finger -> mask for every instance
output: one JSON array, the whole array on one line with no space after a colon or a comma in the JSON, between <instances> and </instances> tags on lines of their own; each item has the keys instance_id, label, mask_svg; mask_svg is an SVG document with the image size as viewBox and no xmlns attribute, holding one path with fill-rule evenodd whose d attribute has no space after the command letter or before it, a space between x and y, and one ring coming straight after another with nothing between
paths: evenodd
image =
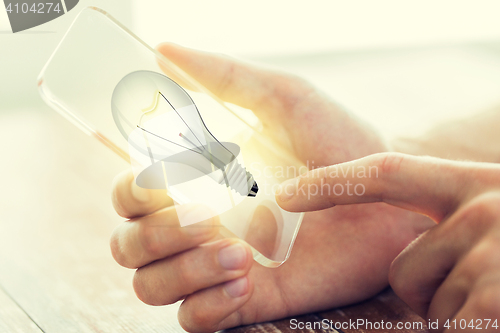
<instances>
[{"instance_id":1,"label":"finger","mask_svg":"<svg viewBox=\"0 0 500 333\"><path fill-rule=\"evenodd\" d=\"M499 184L498 177L499 167L494 164L457 162L428 157L419 157L396 153L380 153L349 162L313 170L299 177L287 181L278 189L276 198L279 204L283 209L296 212L318 210L338 205L374 202L385 202L395 206L425 214L438 221L457 208L460 203L489 187L495 182ZM497 175L495 180L491 177L492 173Z\"/></svg>"},{"instance_id":2,"label":"finger","mask_svg":"<svg viewBox=\"0 0 500 333\"><path fill-rule=\"evenodd\" d=\"M110 245L113 256L120 265L130 268L135 268L143 266L151 262L194 247L213 238L218 233L218 216L186 227L180 227L178 220L178 216L175 207L169 207L154 214L146 216L136 220L127 221L118 226L114 231L111 237ZM194 219L198 213L201 216L206 216L206 208L202 207L195 207L189 212Z\"/></svg>"},{"instance_id":3,"label":"finger","mask_svg":"<svg viewBox=\"0 0 500 333\"><path fill-rule=\"evenodd\" d=\"M433 228L419 237L404 250L397 257L390 266L389 277L389 283L396 294L418 314L423 318L426 318L427 310L435 292L455 263L459 254L460 250L454 247L455 244L435 242L436 236Z\"/></svg>"},{"instance_id":4,"label":"finger","mask_svg":"<svg viewBox=\"0 0 500 333\"><path fill-rule=\"evenodd\" d=\"M307 95L308 90L304 90L308 85L303 81L291 75L265 69L221 55L194 50L169 43L158 45L157 50L181 69L222 100L250 109L257 113L273 110L275 113L290 109L286 104L290 104L299 96ZM168 68L161 66L166 73L172 73ZM305 84L296 84L301 81Z\"/></svg>"},{"instance_id":5,"label":"finger","mask_svg":"<svg viewBox=\"0 0 500 333\"><path fill-rule=\"evenodd\" d=\"M482 240L458 262L441 286L437 290L432 299L428 312L428 318L432 321L440 323L444 323L449 319L456 317L457 314L471 294L481 293L485 287L489 289L489 284L493 281L492 276L498 278L500 271L500 245L497 239L487 237ZM500 314L500 309L497 314Z\"/></svg>"},{"instance_id":6,"label":"finger","mask_svg":"<svg viewBox=\"0 0 500 333\"><path fill-rule=\"evenodd\" d=\"M134 177L131 171L127 170L116 176L113 182L112 202L115 209L120 216L128 218L150 214L162 208L173 205L173 201L167 194L165 190L157 190L141 188L135 184Z\"/></svg>"},{"instance_id":7,"label":"finger","mask_svg":"<svg viewBox=\"0 0 500 333\"><path fill-rule=\"evenodd\" d=\"M464 305L456 315L449 322L451 328L445 332L458 332L478 330L485 332L498 332L498 327L500 319L500 274L490 274L482 278L471 292Z\"/></svg>"},{"instance_id":8,"label":"finger","mask_svg":"<svg viewBox=\"0 0 500 333\"><path fill-rule=\"evenodd\" d=\"M439 287L430 303L427 315L427 319L431 322L437 322L438 330L442 330L444 329L443 325L450 319L456 316L457 312L462 308L467 298L467 295L470 289L470 286L464 284L462 279L454 277L453 278L449 277Z\"/></svg>"},{"instance_id":9,"label":"finger","mask_svg":"<svg viewBox=\"0 0 500 333\"><path fill-rule=\"evenodd\" d=\"M183 253L154 262L138 269L134 277L134 288L139 298L144 302L151 305L164 305L174 303L184 296L209 287L244 276L252 266L252 256L249 246L233 239L226 239L204 244Z\"/></svg>"},{"instance_id":10,"label":"finger","mask_svg":"<svg viewBox=\"0 0 500 333\"><path fill-rule=\"evenodd\" d=\"M237 311L251 298L253 291L253 285L248 275L198 292L187 297L181 305L178 315L179 322L184 329L190 332L212 332L241 325L241 317Z\"/></svg>"},{"instance_id":11,"label":"finger","mask_svg":"<svg viewBox=\"0 0 500 333\"><path fill-rule=\"evenodd\" d=\"M463 300L464 287L473 284L477 273L486 270L486 263L492 261L491 253L488 257L488 251L475 252L476 245L482 244L484 238L496 224L493 214L486 213L484 207L498 207L498 195L482 195L463 207L447 220L424 233L406 248L393 262L390 268L389 281L396 294L422 317L439 317L448 316L461 307ZM440 308L436 313L435 308ZM479 269L476 265L482 265Z\"/></svg>"}]
</instances>

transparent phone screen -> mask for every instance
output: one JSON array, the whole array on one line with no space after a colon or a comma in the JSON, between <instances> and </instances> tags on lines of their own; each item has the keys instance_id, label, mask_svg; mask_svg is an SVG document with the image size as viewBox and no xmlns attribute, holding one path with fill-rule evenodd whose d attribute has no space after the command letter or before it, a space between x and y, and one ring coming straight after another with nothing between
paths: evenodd
<instances>
[{"instance_id":1,"label":"transparent phone screen","mask_svg":"<svg viewBox=\"0 0 500 333\"><path fill-rule=\"evenodd\" d=\"M215 215L219 216L220 225L215 226L223 237L237 237L247 242L252 248L255 260L264 266L275 267L285 262L289 255L304 214L286 212L277 205L274 194L277 185L286 180L267 171L292 165L300 168L299 163L260 131L260 123L251 111L222 102L196 81L138 38L100 8L88 7L80 13L40 74L38 85L41 95L48 104L88 134L99 140L131 165L137 186L165 190L174 201L179 221L178 228L197 223ZM208 209L196 209L197 214L192 214L193 207L203 207Z\"/></svg>"}]
</instances>

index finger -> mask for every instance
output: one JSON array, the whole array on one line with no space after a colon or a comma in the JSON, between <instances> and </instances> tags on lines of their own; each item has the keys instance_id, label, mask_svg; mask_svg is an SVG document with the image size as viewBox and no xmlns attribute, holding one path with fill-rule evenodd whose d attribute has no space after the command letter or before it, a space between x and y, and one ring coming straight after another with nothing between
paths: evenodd
<instances>
[{"instance_id":1,"label":"index finger","mask_svg":"<svg viewBox=\"0 0 500 333\"><path fill-rule=\"evenodd\" d=\"M349 162L313 170L297 178L289 180L281 185L276 197L278 203L283 209L296 212L318 210L338 205L378 202L384 202L402 208L418 212L428 216L436 221L440 221L465 201L487 188L491 187L493 183L500 184L499 177L500 168L494 164L484 163L460 162L428 157L419 157L397 153L380 153Z\"/></svg>"}]
</instances>

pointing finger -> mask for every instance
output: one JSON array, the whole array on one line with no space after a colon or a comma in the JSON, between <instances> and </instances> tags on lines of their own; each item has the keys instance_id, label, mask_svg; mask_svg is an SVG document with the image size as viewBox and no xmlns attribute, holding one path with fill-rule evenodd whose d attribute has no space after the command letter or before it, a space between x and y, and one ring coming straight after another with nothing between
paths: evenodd
<instances>
[{"instance_id":1,"label":"pointing finger","mask_svg":"<svg viewBox=\"0 0 500 333\"><path fill-rule=\"evenodd\" d=\"M462 202L488 187L494 182L499 182L498 175L500 168L494 164L458 162L428 157L418 157L396 153L383 153L372 155L353 161L310 171L306 174L283 183L277 193L276 200L283 209L296 212L319 210L338 205L375 202L385 202L391 205L425 214L438 221L457 208ZM491 177L492 173L498 176Z\"/></svg>"}]
</instances>

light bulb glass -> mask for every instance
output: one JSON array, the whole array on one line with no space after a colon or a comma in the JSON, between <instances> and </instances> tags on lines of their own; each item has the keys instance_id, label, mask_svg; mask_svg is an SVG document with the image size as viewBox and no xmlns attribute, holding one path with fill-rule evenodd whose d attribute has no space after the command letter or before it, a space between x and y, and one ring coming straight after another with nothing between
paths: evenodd
<instances>
[{"instance_id":1,"label":"light bulb glass","mask_svg":"<svg viewBox=\"0 0 500 333\"><path fill-rule=\"evenodd\" d=\"M206 126L194 102L184 89L166 76L156 72L143 70L128 74L117 85L113 93L111 102L113 117L118 128L129 145L128 151L133 169L136 183L140 187L151 189L165 189L176 204L181 227L192 224L233 209L245 199L253 198L257 195L258 187L252 175L246 170L239 146L231 142L221 142L215 138ZM188 204L200 204L209 208L204 215L183 214L183 206Z\"/></svg>"},{"instance_id":2,"label":"light bulb glass","mask_svg":"<svg viewBox=\"0 0 500 333\"><path fill-rule=\"evenodd\" d=\"M298 174L287 171L306 167L261 130L262 126L252 112L221 101L203 86L145 43L105 12L95 7L89 7L80 13L40 74L38 83L40 92L46 102L87 133L96 138L132 165L136 183L143 188L165 189L174 200L179 218L179 227L190 224L196 227L198 220L217 214L220 219L219 233L225 237L237 237L245 241L252 247L255 260L268 267L280 266L288 257L304 214L283 211L276 203L274 191L281 182ZM188 216L193 203L209 207L207 215L193 219ZM177 83L187 84L191 90L186 90Z\"/></svg>"}]
</instances>

